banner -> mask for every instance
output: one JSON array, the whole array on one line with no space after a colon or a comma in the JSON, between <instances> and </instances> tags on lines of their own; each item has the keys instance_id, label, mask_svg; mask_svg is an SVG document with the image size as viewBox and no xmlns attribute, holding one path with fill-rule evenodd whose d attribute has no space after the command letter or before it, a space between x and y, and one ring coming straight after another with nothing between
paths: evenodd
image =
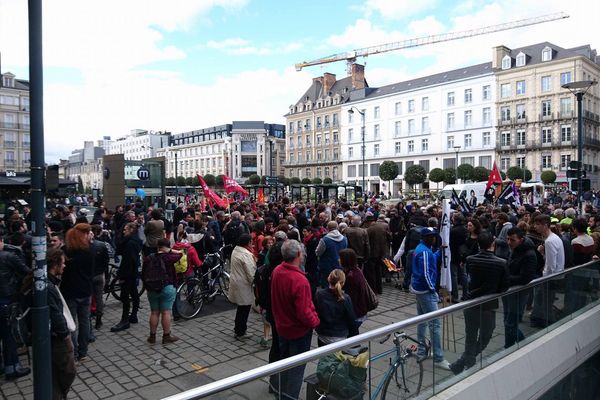
<instances>
[{"instance_id":1,"label":"banner","mask_svg":"<svg viewBox=\"0 0 600 400\"><path fill-rule=\"evenodd\" d=\"M520 198L519 194L514 183L514 182L506 185L498 198L498 202L501 204L506 204L510 205L514 209L521 205Z\"/></svg>"},{"instance_id":2,"label":"banner","mask_svg":"<svg viewBox=\"0 0 600 400\"><path fill-rule=\"evenodd\" d=\"M499 197L498 188L502 187L502 178L497 166L496 162L494 162L493 167L490 173L486 186L485 193L485 197L489 202L493 202L494 196Z\"/></svg>"},{"instance_id":3,"label":"banner","mask_svg":"<svg viewBox=\"0 0 600 400\"><path fill-rule=\"evenodd\" d=\"M440 231L442 246L448 246L442 249L442 265L440 271L440 287L445 288L448 292L452 292L452 284L451 269L450 265L451 261L451 255L449 247L450 243L450 225L451 209L450 205L451 201L450 199L443 199L442 204L442 210L443 212L441 222Z\"/></svg>"},{"instance_id":4,"label":"banner","mask_svg":"<svg viewBox=\"0 0 600 400\"><path fill-rule=\"evenodd\" d=\"M264 190L263 188L259 188L257 194L257 202L263 204L264 204Z\"/></svg>"},{"instance_id":5,"label":"banner","mask_svg":"<svg viewBox=\"0 0 600 400\"><path fill-rule=\"evenodd\" d=\"M200 185L203 189L204 195L209 201L210 202L211 201L218 206L225 209L227 208L227 205L220 196L210 189L204 180L200 175L197 175Z\"/></svg>"},{"instance_id":6,"label":"banner","mask_svg":"<svg viewBox=\"0 0 600 400\"><path fill-rule=\"evenodd\" d=\"M224 174L223 179L223 181L226 194L227 193L237 192L241 193L245 196L249 196L249 192L239 185L238 182L231 178L225 175Z\"/></svg>"},{"instance_id":7,"label":"banner","mask_svg":"<svg viewBox=\"0 0 600 400\"><path fill-rule=\"evenodd\" d=\"M460 206L460 207L463 213L464 212L471 213L473 211L472 208L464 197L459 197L456 192L454 188L452 190L451 201L453 205Z\"/></svg>"}]
</instances>

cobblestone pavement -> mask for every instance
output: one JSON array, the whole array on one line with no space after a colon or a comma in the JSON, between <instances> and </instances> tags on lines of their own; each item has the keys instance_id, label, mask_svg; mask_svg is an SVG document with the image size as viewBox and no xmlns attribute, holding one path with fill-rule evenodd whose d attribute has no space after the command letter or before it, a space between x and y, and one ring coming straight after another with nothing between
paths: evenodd
<instances>
[{"instance_id":1,"label":"cobblestone pavement","mask_svg":"<svg viewBox=\"0 0 600 400\"><path fill-rule=\"evenodd\" d=\"M108 399L115 400L138 399L157 399L189 389L266 364L268 353L259 343L263 328L262 320L259 314L251 312L248 324L251 339L240 341L233 338L235 307L220 297L212 304L207 304L195 319L175 322L172 331L181 341L164 346L160 342L160 328L157 337L157 344L149 345L146 341L148 330L148 303L144 294L138 322L126 331L115 333L109 332L110 326L118 322L121 312L120 303L111 297L108 301L105 312L104 327L96 332L97 340L89 346L89 359L77 364L77 376L69 395L69 399ZM386 283L378 306L361 328L362 332L405 319L416 314L414 295L396 289L391 283ZM12 382L0 381L0 395L6 399L33 399L33 393L31 375ZM227 399L242 398L246 399L269 398L266 383L258 381L213 397ZM504 341L498 334L503 333L501 313L498 313L495 336L487 351L491 353L500 349ZM462 351L464 324L460 314L454 322L455 332L454 337L459 345L458 351ZM386 368L389 360L385 359L372 367L382 371ZM384 350L391 345L389 340L384 346L375 341L371 343L378 350ZM452 353L446 351L446 358L451 362L457 358L454 347ZM315 365L308 365L305 376L314 371ZM426 374L425 382L433 379L433 373ZM442 376L437 370L435 380L439 381ZM22 363L27 364L26 356L21 356ZM316 346L316 334L313 338L313 346Z\"/></svg>"}]
</instances>

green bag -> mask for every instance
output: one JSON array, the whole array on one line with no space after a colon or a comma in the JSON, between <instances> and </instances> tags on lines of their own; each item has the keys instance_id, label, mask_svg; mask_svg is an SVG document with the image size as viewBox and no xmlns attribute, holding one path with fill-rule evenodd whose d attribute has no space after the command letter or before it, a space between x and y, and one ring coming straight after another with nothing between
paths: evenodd
<instances>
[{"instance_id":1,"label":"green bag","mask_svg":"<svg viewBox=\"0 0 600 400\"><path fill-rule=\"evenodd\" d=\"M319 360L317 367L317 376L319 381L320 387L326 390L326 392L345 399L361 399L365 390L364 385L367 375L368 353L362 353L355 357L337 352Z\"/></svg>"}]
</instances>

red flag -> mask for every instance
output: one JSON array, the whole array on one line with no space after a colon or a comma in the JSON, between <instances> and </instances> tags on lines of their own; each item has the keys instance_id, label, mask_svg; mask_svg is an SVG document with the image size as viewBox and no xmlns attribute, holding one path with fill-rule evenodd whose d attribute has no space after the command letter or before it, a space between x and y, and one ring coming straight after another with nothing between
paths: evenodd
<instances>
[{"instance_id":1,"label":"red flag","mask_svg":"<svg viewBox=\"0 0 600 400\"><path fill-rule=\"evenodd\" d=\"M204 196L215 204L222 208L227 208L227 205L220 196L210 189L204 180L200 175L197 176L204 193Z\"/></svg>"},{"instance_id":2,"label":"red flag","mask_svg":"<svg viewBox=\"0 0 600 400\"><path fill-rule=\"evenodd\" d=\"M262 204L264 203L264 192L263 188L259 188L258 190L257 197L257 202L258 202Z\"/></svg>"},{"instance_id":3,"label":"red flag","mask_svg":"<svg viewBox=\"0 0 600 400\"><path fill-rule=\"evenodd\" d=\"M494 162L486 187L486 193L492 185L499 183L502 184L502 180L501 175L497 167L496 162Z\"/></svg>"},{"instance_id":4,"label":"red flag","mask_svg":"<svg viewBox=\"0 0 600 400\"><path fill-rule=\"evenodd\" d=\"M249 192L239 185L235 180L224 175L223 178L224 186L226 193L237 192L241 193L246 196L248 196Z\"/></svg>"}]
</instances>

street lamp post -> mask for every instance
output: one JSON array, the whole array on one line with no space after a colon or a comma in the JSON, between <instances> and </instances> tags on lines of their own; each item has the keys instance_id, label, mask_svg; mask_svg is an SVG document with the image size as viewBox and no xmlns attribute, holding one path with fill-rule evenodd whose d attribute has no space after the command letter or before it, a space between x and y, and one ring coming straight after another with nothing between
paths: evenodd
<instances>
[{"instance_id":1,"label":"street lamp post","mask_svg":"<svg viewBox=\"0 0 600 400\"><path fill-rule=\"evenodd\" d=\"M456 156L455 165L455 178L456 178L455 182L458 183L458 161L459 163L458 155L461 148L462 147L459 145L453 147Z\"/></svg>"},{"instance_id":2,"label":"street lamp post","mask_svg":"<svg viewBox=\"0 0 600 400\"><path fill-rule=\"evenodd\" d=\"M365 120L366 122L365 111L360 110L353 105L348 111L351 116L354 112L353 108L361 115L362 119L361 138L362 136L362 146L361 150L362 156L362 192L364 197L365 189L365 134Z\"/></svg>"},{"instance_id":3,"label":"street lamp post","mask_svg":"<svg viewBox=\"0 0 600 400\"><path fill-rule=\"evenodd\" d=\"M577 81L568 83L561 86L562 88L567 89L576 96L577 102L578 129L577 134L577 195L580 212L580 216L583 212L582 198L583 184L582 180L583 158L583 108L582 101L584 96L591 87L597 84L597 81L583 80L585 81Z\"/></svg>"}]
</instances>

